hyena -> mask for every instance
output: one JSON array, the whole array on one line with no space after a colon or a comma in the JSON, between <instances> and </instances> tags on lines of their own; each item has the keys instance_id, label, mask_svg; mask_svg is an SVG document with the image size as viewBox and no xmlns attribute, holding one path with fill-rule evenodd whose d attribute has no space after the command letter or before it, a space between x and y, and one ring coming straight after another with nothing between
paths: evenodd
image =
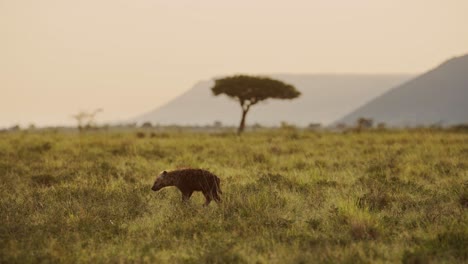
<instances>
[{"instance_id":1,"label":"hyena","mask_svg":"<svg viewBox=\"0 0 468 264\"><path fill-rule=\"evenodd\" d=\"M198 169L179 169L181 170L167 171L163 171L156 179L151 190L156 191L168 186L175 186L182 192L182 199L184 202L189 200L194 191L201 191L206 199L205 205L208 205L213 200L219 203L221 200L219 196L222 192L220 188L220 180L217 176L206 170Z\"/></svg>"}]
</instances>

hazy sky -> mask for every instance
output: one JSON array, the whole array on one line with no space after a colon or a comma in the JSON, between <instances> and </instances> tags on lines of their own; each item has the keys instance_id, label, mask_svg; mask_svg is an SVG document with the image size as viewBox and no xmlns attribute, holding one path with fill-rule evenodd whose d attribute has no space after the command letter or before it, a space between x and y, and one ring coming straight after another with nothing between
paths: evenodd
<instances>
[{"instance_id":1,"label":"hazy sky","mask_svg":"<svg viewBox=\"0 0 468 264\"><path fill-rule=\"evenodd\" d=\"M16 124L69 124L74 122L69 116L81 110L104 109L98 120L103 121L129 118L155 108L186 90L199 80L226 74L241 73L420 73L451 57L468 53L468 0L290 0L286 1L264 0L166 0L0 0L0 127Z\"/></svg>"}]
</instances>

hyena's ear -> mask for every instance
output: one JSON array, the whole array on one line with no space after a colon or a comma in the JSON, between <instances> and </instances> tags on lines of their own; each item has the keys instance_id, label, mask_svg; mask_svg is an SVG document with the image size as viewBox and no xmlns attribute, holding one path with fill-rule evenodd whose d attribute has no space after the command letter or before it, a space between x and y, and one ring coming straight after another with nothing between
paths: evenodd
<instances>
[{"instance_id":1,"label":"hyena's ear","mask_svg":"<svg viewBox=\"0 0 468 264\"><path fill-rule=\"evenodd\" d=\"M166 173L167 175L167 171L163 171L164 176Z\"/></svg>"}]
</instances>

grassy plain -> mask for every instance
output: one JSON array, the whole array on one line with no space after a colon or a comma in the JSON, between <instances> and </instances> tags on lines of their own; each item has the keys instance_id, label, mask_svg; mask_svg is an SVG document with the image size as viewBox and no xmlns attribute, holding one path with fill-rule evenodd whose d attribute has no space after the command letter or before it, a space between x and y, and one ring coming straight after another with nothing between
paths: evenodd
<instances>
[{"instance_id":1,"label":"grassy plain","mask_svg":"<svg viewBox=\"0 0 468 264\"><path fill-rule=\"evenodd\" d=\"M292 129L246 133L241 138L229 133L200 133L178 132L157 133L143 132L87 132L83 134L54 132L17 132L0 134L0 263L65 262L232 263L361 263L399 262L410 263L442 262L455 263L468 262L468 134L442 131L374 131L358 133L341 133L296 131ZM155 193L150 190L155 176L162 170L178 167L201 167L212 171L222 179L223 203L203 207L202 193L195 193L189 205L183 205L177 188L167 188Z\"/></svg>"}]
</instances>

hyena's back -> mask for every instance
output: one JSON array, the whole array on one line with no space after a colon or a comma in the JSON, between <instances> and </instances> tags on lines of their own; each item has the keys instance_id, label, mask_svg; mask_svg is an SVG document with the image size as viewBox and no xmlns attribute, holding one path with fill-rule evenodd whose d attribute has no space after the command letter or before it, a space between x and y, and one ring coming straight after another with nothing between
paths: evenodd
<instances>
[{"instance_id":1,"label":"hyena's back","mask_svg":"<svg viewBox=\"0 0 468 264\"><path fill-rule=\"evenodd\" d=\"M171 176L175 178L175 184L180 190L185 191L202 191L203 193L215 195L217 196L218 193L222 194L220 186L220 179L214 174L206 170L200 169L182 169L170 172Z\"/></svg>"}]
</instances>

